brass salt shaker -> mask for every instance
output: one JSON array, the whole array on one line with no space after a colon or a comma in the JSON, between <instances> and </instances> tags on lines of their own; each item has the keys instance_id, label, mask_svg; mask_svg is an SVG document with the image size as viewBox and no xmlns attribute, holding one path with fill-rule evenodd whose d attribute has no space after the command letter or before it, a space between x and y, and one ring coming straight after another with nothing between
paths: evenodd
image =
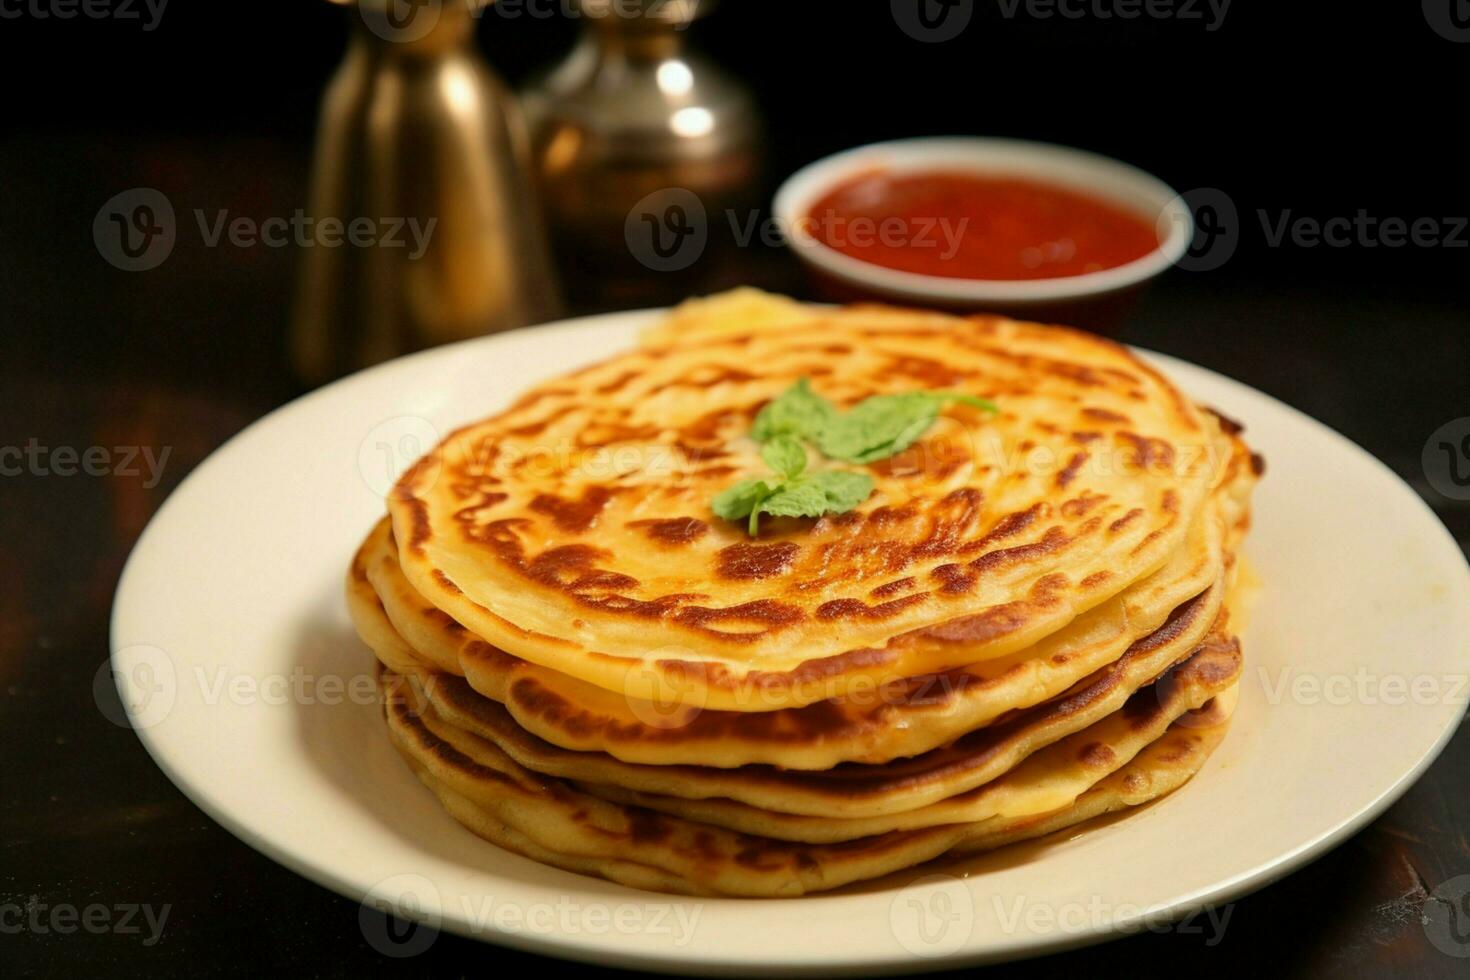
<instances>
[{"instance_id":1,"label":"brass salt shaker","mask_svg":"<svg viewBox=\"0 0 1470 980\"><path fill-rule=\"evenodd\" d=\"M349 8L352 28L346 56L324 95L311 177L309 211L313 220L372 218L381 234L370 244L315 242L303 248L292 326L292 360L303 379L314 383L419 348L538 322L556 314L559 304L546 255L543 227L531 193L526 133L513 97L476 50L472 31L485 0L433 0L421 4L396 0L332 0Z\"/></svg>"},{"instance_id":2,"label":"brass salt shaker","mask_svg":"<svg viewBox=\"0 0 1470 980\"><path fill-rule=\"evenodd\" d=\"M748 226L759 203L760 129L755 107L744 86L688 44L688 26L711 9L710 0L573 0L582 24L579 38L567 59L528 84L521 95L531 133L534 166L558 265L574 303L584 309L661 303L733 283L741 277L730 225Z\"/></svg>"}]
</instances>

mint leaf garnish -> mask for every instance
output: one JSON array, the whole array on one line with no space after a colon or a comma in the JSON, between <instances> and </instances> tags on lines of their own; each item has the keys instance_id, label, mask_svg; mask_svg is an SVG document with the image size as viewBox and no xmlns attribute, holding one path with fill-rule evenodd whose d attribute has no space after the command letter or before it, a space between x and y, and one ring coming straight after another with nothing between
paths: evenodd
<instances>
[{"instance_id":1,"label":"mint leaf garnish","mask_svg":"<svg viewBox=\"0 0 1470 980\"><path fill-rule=\"evenodd\" d=\"M837 409L826 399L812 391L808 379L802 378L780 395L764 406L754 421L751 436L758 441L766 442L780 435L790 435L814 443L817 436L838 414Z\"/></svg>"},{"instance_id":2,"label":"mint leaf garnish","mask_svg":"<svg viewBox=\"0 0 1470 980\"><path fill-rule=\"evenodd\" d=\"M760 454L775 476L744 481L718 494L711 503L716 516L730 520L748 519L748 534L757 535L760 515L816 517L849 511L861 504L873 491L875 481L866 473L837 470L808 471L805 443L812 444L828 458L864 464L887 458L909 447L923 435L946 405L957 402L993 412L999 410L993 402L969 394L949 392L916 392L871 396L844 412L812 390L804 377L761 409L753 423L752 438L764 444Z\"/></svg>"},{"instance_id":3,"label":"mint leaf garnish","mask_svg":"<svg viewBox=\"0 0 1470 980\"><path fill-rule=\"evenodd\" d=\"M956 401L995 411L994 403L971 396L941 392L912 392L869 397L835 418L819 432L815 441L822 453L828 457L854 463L867 463L890 457L906 449L928 430L946 404Z\"/></svg>"},{"instance_id":4,"label":"mint leaf garnish","mask_svg":"<svg viewBox=\"0 0 1470 980\"><path fill-rule=\"evenodd\" d=\"M807 462L807 452L801 441L792 435L782 434L773 438L763 446L761 453L763 460L776 472L787 478L796 478L805 470Z\"/></svg>"}]
</instances>

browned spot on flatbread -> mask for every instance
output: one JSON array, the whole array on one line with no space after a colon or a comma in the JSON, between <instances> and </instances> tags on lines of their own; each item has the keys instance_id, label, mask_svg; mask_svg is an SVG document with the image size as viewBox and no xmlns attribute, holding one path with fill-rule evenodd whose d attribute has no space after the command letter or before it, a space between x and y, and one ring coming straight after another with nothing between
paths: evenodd
<instances>
[{"instance_id":1,"label":"browned spot on flatbread","mask_svg":"<svg viewBox=\"0 0 1470 980\"><path fill-rule=\"evenodd\" d=\"M1059 489L1065 489L1074 479L1089 458L1088 453L1080 452L1073 455L1065 467L1056 476L1056 484Z\"/></svg>"},{"instance_id":2,"label":"browned spot on flatbread","mask_svg":"<svg viewBox=\"0 0 1470 980\"><path fill-rule=\"evenodd\" d=\"M743 623L762 627L763 631L797 622L805 618L801 608L777 600L761 599L733 606L719 608L688 606L678 610L674 618L680 622L691 627L718 633L722 636L735 639L747 637L753 640L759 637L762 633L750 633L730 632L714 629L715 625Z\"/></svg>"},{"instance_id":3,"label":"browned spot on flatbread","mask_svg":"<svg viewBox=\"0 0 1470 980\"><path fill-rule=\"evenodd\" d=\"M887 599L901 594L913 588L916 583L916 579L910 576L891 581L876 587L869 592L870 597L876 599Z\"/></svg>"},{"instance_id":4,"label":"browned spot on flatbread","mask_svg":"<svg viewBox=\"0 0 1470 980\"><path fill-rule=\"evenodd\" d=\"M1012 513L1003 517L982 537L965 545L960 551L967 554L983 550L993 544L1020 534L1030 527L1038 518L1047 513L1048 505L1043 501L1032 505L1023 511Z\"/></svg>"},{"instance_id":5,"label":"browned spot on flatbread","mask_svg":"<svg viewBox=\"0 0 1470 980\"><path fill-rule=\"evenodd\" d=\"M1085 407L1080 411L1086 417L1100 421L1120 423L1125 423L1130 421L1129 417L1111 410L1097 407Z\"/></svg>"},{"instance_id":6,"label":"browned spot on flatbread","mask_svg":"<svg viewBox=\"0 0 1470 980\"><path fill-rule=\"evenodd\" d=\"M1047 531L1041 540L1029 544L991 551L970 561L970 567L981 573L1022 561L1043 557L1063 548L1070 540L1059 526L1054 526Z\"/></svg>"},{"instance_id":7,"label":"browned spot on flatbread","mask_svg":"<svg viewBox=\"0 0 1470 980\"><path fill-rule=\"evenodd\" d=\"M1116 534L1122 531L1130 524L1136 520L1144 516L1144 511L1140 508L1132 508L1125 514L1110 523L1108 528L1111 533Z\"/></svg>"},{"instance_id":8,"label":"browned spot on flatbread","mask_svg":"<svg viewBox=\"0 0 1470 980\"><path fill-rule=\"evenodd\" d=\"M445 573L439 569L434 569L431 574L435 582L442 588L452 594L458 595L462 594L462 589Z\"/></svg>"},{"instance_id":9,"label":"browned spot on flatbread","mask_svg":"<svg viewBox=\"0 0 1470 980\"><path fill-rule=\"evenodd\" d=\"M880 620L889 618L925 600L929 593L916 593L871 606L857 599L842 599L829 601L819 606L816 611L817 617L827 621L846 619Z\"/></svg>"},{"instance_id":10,"label":"browned spot on flatbread","mask_svg":"<svg viewBox=\"0 0 1470 980\"><path fill-rule=\"evenodd\" d=\"M1162 439L1140 436L1132 432L1120 431L1115 434L1118 439L1126 443L1126 451L1133 465L1143 470L1151 472L1163 472L1173 465L1175 460L1175 452L1174 447Z\"/></svg>"},{"instance_id":11,"label":"browned spot on flatbread","mask_svg":"<svg viewBox=\"0 0 1470 980\"><path fill-rule=\"evenodd\" d=\"M702 537L709 529L708 523L693 517L681 517L668 519L632 521L628 526L640 529L650 538L663 544L676 545L688 544Z\"/></svg>"},{"instance_id":12,"label":"browned spot on flatbread","mask_svg":"<svg viewBox=\"0 0 1470 980\"><path fill-rule=\"evenodd\" d=\"M1017 602L1000 605L979 613L954 619L916 631L913 635L926 637L947 643L968 643L981 644L998 638L1025 626L1032 608L1026 603Z\"/></svg>"},{"instance_id":13,"label":"browned spot on flatbread","mask_svg":"<svg viewBox=\"0 0 1470 980\"><path fill-rule=\"evenodd\" d=\"M559 529L569 533L582 533L591 529L613 495L615 491L601 486L593 486L586 489L581 497L574 500L548 494L538 494L531 502L530 509L549 516Z\"/></svg>"},{"instance_id":14,"label":"browned spot on flatbread","mask_svg":"<svg viewBox=\"0 0 1470 980\"><path fill-rule=\"evenodd\" d=\"M1094 508L1108 499L1106 495L1086 491L1081 496L1067 500L1061 504L1060 509L1063 516L1073 519L1083 517Z\"/></svg>"},{"instance_id":15,"label":"browned spot on flatbread","mask_svg":"<svg viewBox=\"0 0 1470 980\"><path fill-rule=\"evenodd\" d=\"M785 541L771 544L738 543L722 549L717 556L717 573L719 577L735 580L751 580L769 578L788 571L800 550L800 546L793 542Z\"/></svg>"}]
</instances>

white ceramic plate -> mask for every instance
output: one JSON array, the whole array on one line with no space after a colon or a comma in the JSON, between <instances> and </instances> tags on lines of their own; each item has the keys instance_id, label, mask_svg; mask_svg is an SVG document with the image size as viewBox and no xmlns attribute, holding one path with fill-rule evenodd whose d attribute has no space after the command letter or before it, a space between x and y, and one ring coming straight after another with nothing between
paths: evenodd
<instances>
[{"instance_id":1,"label":"white ceramic plate","mask_svg":"<svg viewBox=\"0 0 1470 980\"><path fill-rule=\"evenodd\" d=\"M704 974L757 970L847 974L935 969L1042 953L1144 928L1256 889L1324 852L1386 809L1431 762L1463 716L1470 643L1470 577L1459 549L1423 503L1382 465L1332 431L1265 395L1183 362L1157 358L1190 393L1247 424L1249 439L1269 460L1247 553L1266 583L1244 638L1248 668L1230 736L1190 785L1155 805L1061 841L1032 845L838 894L785 901L671 899L548 868L483 843L450 819L389 746L371 690L370 658L349 627L340 588L348 558L378 514L389 479L449 428L500 408L531 383L628 347L648 313L578 320L479 340L400 359L331 385L264 418L217 451L171 496L139 541L119 585L112 628L114 669L143 741L160 766L201 808L249 844L303 875L358 901L370 897L448 930L515 947L602 964ZM434 936L422 928L414 936L367 935L374 944L407 953Z\"/></svg>"}]
</instances>

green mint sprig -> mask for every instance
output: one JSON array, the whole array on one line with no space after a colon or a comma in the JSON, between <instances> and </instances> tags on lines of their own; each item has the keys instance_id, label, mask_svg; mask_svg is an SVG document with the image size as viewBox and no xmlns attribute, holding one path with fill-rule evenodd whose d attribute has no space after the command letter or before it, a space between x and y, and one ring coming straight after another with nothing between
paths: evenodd
<instances>
[{"instance_id":1,"label":"green mint sprig","mask_svg":"<svg viewBox=\"0 0 1470 980\"><path fill-rule=\"evenodd\" d=\"M828 513L841 513L853 509L870 495L874 486L873 478L865 473L833 470L806 472L807 454L801 442L791 434L772 434L762 449L762 458L775 472L774 476L743 481L718 494L711 503L716 516L729 520L748 519L747 529L750 536L757 536L760 515L802 517L818 517Z\"/></svg>"},{"instance_id":2,"label":"green mint sprig","mask_svg":"<svg viewBox=\"0 0 1470 980\"><path fill-rule=\"evenodd\" d=\"M711 503L716 516L730 520L748 519L748 534L757 535L760 515L810 517L849 511L864 501L872 492L875 481L863 472L834 470L806 472L807 456L803 443L810 443L828 458L862 465L893 456L917 442L947 404L960 403L995 413L999 408L990 400L962 393L935 391L870 396L844 412L812 390L808 379L802 378L763 408L754 420L751 437L763 444L762 457L777 475L743 481L717 495Z\"/></svg>"},{"instance_id":3,"label":"green mint sprig","mask_svg":"<svg viewBox=\"0 0 1470 980\"><path fill-rule=\"evenodd\" d=\"M805 377L768 404L757 414L751 436L762 443L778 435L790 435L810 443L830 458L862 465L892 456L912 445L932 424L946 404L960 403L996 413L998 406L986 399L957 392L916 392L870 396L843 413L812 389Z\"/></svg>"}]
</instances>

